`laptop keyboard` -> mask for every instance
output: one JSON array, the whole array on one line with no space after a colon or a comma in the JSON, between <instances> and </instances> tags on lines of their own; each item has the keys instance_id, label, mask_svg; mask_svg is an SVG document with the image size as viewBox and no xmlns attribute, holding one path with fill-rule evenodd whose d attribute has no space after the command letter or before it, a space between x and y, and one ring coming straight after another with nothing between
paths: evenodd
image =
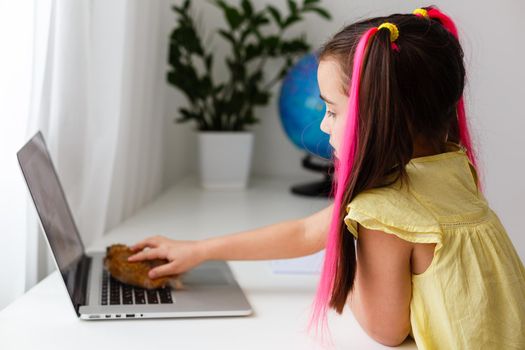
<instances>
[{"instance_id":1,"label":"laptop keyboard","mask_svg":"<svg viewBox=\"0 0 525 350\"><path fill-rule=\"evenodd\" d=\"M101 305L121 305L144 304L169 304L173 303L171 295L171 288L167 286L163 288L159 288L154 290L150 290L121 283L110 275L107 270L103 269L103 278L101 298Z\"/></svg>"}]
</instances>

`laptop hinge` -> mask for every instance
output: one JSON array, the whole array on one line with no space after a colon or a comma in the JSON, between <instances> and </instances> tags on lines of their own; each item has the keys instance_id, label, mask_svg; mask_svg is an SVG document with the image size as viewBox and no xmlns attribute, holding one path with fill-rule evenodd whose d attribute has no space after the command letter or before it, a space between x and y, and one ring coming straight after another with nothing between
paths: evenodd
<instances>
[{"instance_id":1,"label":"laptop hinge","mask_svg":"<svg viewBox=\"0 0 525 350\"><path fill-rule=\"evenodd\" d=\"M78 279L75 283L74 296L75 304L75 308L78 315L80 315L79 310L80 306L86 305L87 291L87 287L89 274L92 258L84 254L80 260L77 266L78 271L77 272Z\"/></svg>"}]
</instances>

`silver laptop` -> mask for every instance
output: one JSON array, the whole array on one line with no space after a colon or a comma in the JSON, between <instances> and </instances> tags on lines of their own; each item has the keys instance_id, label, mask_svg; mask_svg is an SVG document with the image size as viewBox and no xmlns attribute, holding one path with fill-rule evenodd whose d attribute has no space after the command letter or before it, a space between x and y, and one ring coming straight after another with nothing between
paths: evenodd
<instances>
[{"instance_id":1,"label":"silver laptop","mask_svg":"<svg viewBox=\"0 0 525 350\"><path fill-rule=\"evenodd\" d=\"M168 287L151 290L142 289L118 282L103 268L103 259L105 252L86 253L80 236L41 132L37 132L17 153L18 161L37 211L43 231L78 318L89 320L157 318L231 316L244 316L252 314L252 309L247 299L235 279L227 263L219 260L207 261L184 274L181 278L186 290L172 290Z\"/></svg>"}]
</instances>

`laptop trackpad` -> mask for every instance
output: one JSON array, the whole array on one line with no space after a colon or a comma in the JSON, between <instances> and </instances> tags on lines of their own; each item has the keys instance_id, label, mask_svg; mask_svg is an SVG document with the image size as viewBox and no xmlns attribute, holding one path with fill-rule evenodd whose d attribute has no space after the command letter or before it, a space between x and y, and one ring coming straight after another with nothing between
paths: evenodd
<instances>
[{"instance_id":1,"label":"laptop trackpad","mask_svg":"<svg viewBox=\"0 0 525 350\"><path fill-rule=\"evenodd\" d=\"M228 278L221 269L217 268L209 267L211 268L199 268L191 270L182 276L183 284L190 285L229 285Z\"/></svg>"}]
</instances>

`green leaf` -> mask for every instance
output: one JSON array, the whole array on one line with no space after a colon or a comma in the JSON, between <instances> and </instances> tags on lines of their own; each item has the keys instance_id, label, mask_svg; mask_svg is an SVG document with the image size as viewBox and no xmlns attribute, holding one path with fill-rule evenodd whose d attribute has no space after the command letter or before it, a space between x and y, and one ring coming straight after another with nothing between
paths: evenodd
<instances>
[{"instance_id":1,"label":"green leaf","mask_svg":"<svg viewBox=\"0 0 525 350\"><path fill-rule=\"evenodd\" d=\"M247 81L246 90L246 94L248 99L251 104L254 100L254 96L259 93L259 89L258 84L259 86L262 81L262 76L263 76L260 70L255 74L249 77Z\"/></svg>"},{"instance_id":2,"label":"green leaf","mask_svg":"<svg viewBox=\"0 0 525 350\"><path fill-rule=\"evenodd\" d=\"M231 44L236 45L236 41L232 34L231 33L226 31L223 29L219 29L218 31L220 35L230 42Z\"/></svg>"},{"instance_id":3,"label":"green leaf","mask_svg":"<svg viewBox=\"0 0 525 350\"><path fill-rule=\"evenodd\" d=\"M240 45L243 45L247 37L251 34L253 34L254 28L253 24L251 24L247 26L241 33L239 40Z\"/></svg>"},{"instance_id":4,"label":"green leaf","mask_svg":"<svg viewBox=\"0 0 525 350\"><path fill-rule=\"evenodd\" d=\"M180 8L174 5L173 7L172 5L172 10L175 12L179 13L180 15L184 15L185 13L183 8Z\"/></svg>"},{"instance_id":5,"label":"green leaf","mask_svg":"<svg viewBox=\"0 0 525 350\"><path fill-rule=\"evenodd\" d=\"M262 43L266 47L267 51L270 56L274 56L277 55L277 49L279 46L280 42L280 38L276 35L272 35L265 38L263 38Z\"/></svg>"},{"instance_id":6,"label":"green leaf","mask_svg":"<svg viewBox=\"0 0 525 350\"><path fill-rule=\"evenodd\" d=\"M245 114L245 115L242 121L243 121L243 123L248 125L256 123L260 121L258 119L254 117L253 112L253 108L250 108Z\"/></svg>"},{"instance_id":7,"label":"green leaf","mask_svg":"<svg viewBox=\"0 0 525 350\"><path fill-rule=\"evenodd\" d=\"M180 47L181 46L177 45L170 44L169 47L168 62L173 63L181 60L181 56Z\"/></svg>"},{"instance_id":8,"label":"green leaf","mask_svg":"<svg viewBox=\"0 0 525 350\"><path fill-rule=\"evenodd\" d=\"M235 90L232 95L231 99L228 103L228 111L233 114L237 113L241 110L245 100L245 95L243 91Z\"/></svg>"},{"instance_id":9,"label":"green leaf","mask_svg":"<svg viewBox=\"0 0 525 350\"><path fill-rule=\"evenodd\" d=\"M200 115L194 112L187 109L187 108L182 107L178 109L178 110L182 117L176 119L176 122L180 123L188 121L192 119L194 119L198 121L202 119Z\"/></svg>"},{"instance_id":10,"label":"green leaf","mask_svg":"<svg viewBox=\"0 0 525 350\"><path fill-rule=\"evenodd\" d=\"M309 11L313 11L318 13L321 16L328 20L332 18L330 14L327 10L321 8L315 7L307 7L303 9L303 12Z\"/></svg>"},{"instance_id":11,"label":"green leaf","mask_svg":"<svg viewBox=\"0 0 525 350\"><path fill-rule=\"evenodd\" d=\"M245 50L245 58L244 56L245 61L248 61L261 55L263 51L263 46L259 45L260 44L255 44L249 43L251 44L246 45Z\"/></svg>"},{"instance_id":12,"label":"green leaf","mask_svg":"<svg viewBox=\"0 0 525 350\"><path fill-rule=\"evenodd\" d=\"M303 6L308 6L306 5L314 4L320 2L320 0L304 0L303 2Z\"/></svg>"},{"instance_id":13,"label":"green leaf","mask_svg":"<svg viewBox=\"0 0 525 350\"><path fill-rule=\"evenodd\" d=\"M279 80L285 77L288 71L288 67L284 67L284 69L283 67L279 73L278 78Z\"/></svg>"},{"instance_id":14,"label":"green leaf","mask_svg":"<svg viewBox=\"0 0 525 350\"><path fill-rule=\"evenodd\" d=\"M201 90L204 97L204 98L209 95L212 91L213 87L212 86L211 78L208 76L204 76L200 81L199 86L199 90Z\"/></svg>"},{"instance_id":15,"label":"green leaf","mask_svg":"<svg viewBox=\"0 0 525 350\"><path fill-rule=\"evenodd\" d=\"M231 71L232 75L232 79L238 81L243 81L245 78L246 73L246 69L245 65L241 62L233 61L232 60L228 58L226 61Z\"/></svg>"},{"instance_id":16,"label":"green leaf","mask_svg":"<svg viewBox=\"0 0 525 350\"><path fill-rule=\"evenodd\" d=\"M288 6L292 15L296 14L298 9L297 10L297 5L294 0L287 0Z\"/></svg>"},{"instance_id":17,"label":"green leaf","mask_svg":"<svg viewBox=\"0 0 525 350\"><path fill-rule=\"evenodd\" d=\"M259 91L254 97L254 104L260 105L264 105L268 103L269 99L269 93L267 92L263 92Z\"/></svg>"},{"instance_id":18,"label":"green leaf","mask_svg":"<svg viewBox=\"0 0 525 350\"><path fill-rule=\"evenodd\" d=\"M262 70L258 70L258 71L251 75L248 79L249 82L255 85L256 85L257 81L258 82L263 78L263 74Z\"/></svg>"},{"instance_id":19,"label":"green leaf","mask_svg":"<svg viewBox=\"0 0 525 350\"><path fill-rule=\"evenodd\" d=\"M263 12L253 17L252 18L252 22L255 28L256 28L264 24L266 24L270 23L270 22Z\"/></svg>"},{"instance_id":20,"label":"green leaf","mask_svg":"<svg viewBox=\"0 0 525 350\"><path fill-rule=\"evenodd\" d=\"M226 9L225 14L228 23L233 30L237 29L244 20L244 17L240 14L238 10L230 7L231 8Z\"/></svg>"},{"instance_id":21,"label":"green leaf","mask_svg":"<svg viewBox=\"0 0 525 350\"><path fill-rule=\"evenodd\" d=\"M211 0L210 3L221 8L224 11L230 7L222 0Z\"/></svg>"},{"instance_id":22,"label":"green leaf","mask_svg":"<svg viewBox=\"0 0 525 350\"><path fill-rule=\"evenodd\" d=\"M298 15L291 15L291 16L287 18L285 22L283 24L283 28L285 28L296 22L301 20L303 18Z\"/></svg>"},{"instance_id":23,"label":"green leaf","mask_svg":"<svg viewBox=\"0 0 525 350\"><path fill-rule=\"evenodd\" d=\"M190 53L194 53L199 55L203 55L203 49L200 42L200 39L195 31L193 27L179 27L174 29L171 35L171 40L170 45L179 45L184 48Z\"/></svg>"},{"instance_id":24,"label":"green leaf","mask_svg":"<svg viewBox=\"0 0 525 350\"><path fill-rule=\"evenodd\" d=\"M216 115L219 116L226 114L225 105L224 101L219 99L218 99L213 102L213 107Z\"/></svg>"},{"instance_id":25,"label":"green leaf","mask_svg":"<svg viewBox=\"0 0 525 350\"><path fill-rule=\"evenodd\" d=\"M194 68L190 66L178 65L173 70L168 72L167 77L167 81L172 85L178 88L185 94L189 101L193 103L198 99L202 99L203 95L202 91L198 89L199 83L199 79L196 73Z\"/></svg>"},{"instance_id":26,"label":"green leaf","mask_svg":"<svg viewBox=\"0 0 525 350\"><path fill-rule=\"evenodd\" d=\"M214 88L213 89L212 91L214 95L215 95L220 92L224 89L225 85L226 84L222 83L220 84Z\"/></svg>"},{"instance_id":27,"label":"green leaf","mask_svg":"<svg viewBox=\"0 0 525 350\"><path fill-rule=\"evenodd\" d=\"M222 0L215 0L215 1L211 3L221 8L228 23L231 29L235 30L244 20L245 18L241 14L236 8L230 6Z\"/></svg>"},{"instance_id":28,"label":"green leaf","mask_svg":"<svg viewBox=\"0 0 525 350\"><path fill-rule=\"evenodd\" d=\"M277 23L279 27L282 27L282 22L280 13L278 9L271 5L269 5L268 4L267 9L270 13L270 14L274 19L276 23Z\"/></svg>"},{"instance_id":29,"label":"green leaf","mask_svg":"<svg viewBox=\"0 0 525 350\"><path fill-rule=\"evenodd\" d=\"M213 62L213 56L210 54L205 57L205 64L207 69L210 70Z\"/></svg>"},{"instance_id":30,"label":"green leaf","mask_svg":"<svg viewBox=\"0 0 525 350\"><path fill-rule=\"evenodd\" d=\"M242 0L241 6L242 6L244 13L245 16L249 18L250 17L251 17L253 13L253 9L251 4L249 0Z\"/></svg>"},{"instance_id":31,"label":"green leaf","mask_svg":"<svg viewBox=\"0 0 525 350\"><path fill-rule=\"evenodd\" d=\"M299 39L295 39L287 41L282 42L281 49L281 53L284 54L296 54L304 52L309 50L309 46L304 39L300 38Z\"/></svg>"}]
</instances>

